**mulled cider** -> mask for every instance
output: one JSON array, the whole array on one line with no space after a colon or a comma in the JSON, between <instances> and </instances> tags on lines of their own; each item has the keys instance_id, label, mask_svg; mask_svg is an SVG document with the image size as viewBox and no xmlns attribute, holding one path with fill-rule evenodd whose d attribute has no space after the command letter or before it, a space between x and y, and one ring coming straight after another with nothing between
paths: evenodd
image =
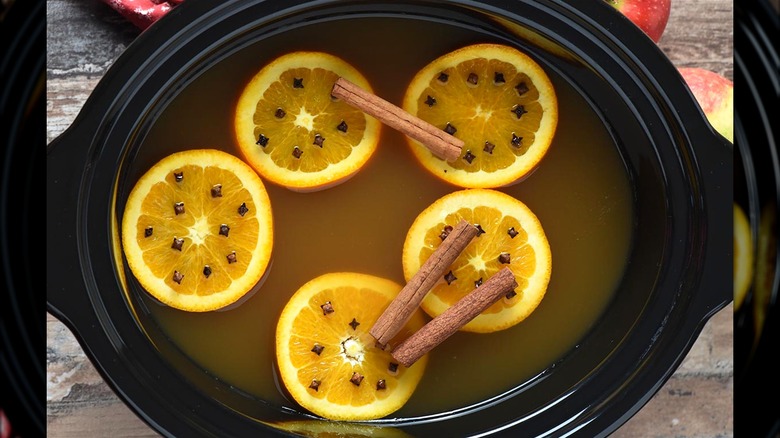
<instances>
[{"instance_id":1,"label":"mulled cider","mask_svg":"<svg viewBox=\"0 0 780 438\"><path fill-rule=\"evenodd\" d=\"M633 227L633 197L625 164L614 141L598 113L566 77L577 73L577 66L521 39L509 42L494 35L438 22L389 17L385 18L355 18L319 23L281 32L230 55L192 81L170 103L149 131L129 173L135 179L161 158L178 151L196 148L216 148L240 157L233 130L233 115L239 94L253 75L270 61L293 51L318 51L330 53L346 60L368 79L375 94L399 106L411 80L420 69L434 59L459 48L476 43L512 44L538 61L552 81L558 103L558 125L549 151L533 173L514 185L495 189L523 202L535 213L544 229L552 254L551 276L545 297L529 317L508 329L486 334L458 332L430 352L424 375L411 398L393 417L416 417L462 408L498 395L526 383L574 348L601 316L616 291L628 258ZM383 125L376 152L359 172L342 184L323 190L302 194L266 180L274 221L274 244L271 264L264 277L244 301L225 310L202 313L180 311L158 303L143 293L139 299L166 335L202 369L244 393L278 406L299 409L279 383L275 360L275 332L282 309L293 294L310 279L332 272L364 273L406 284L401 261L404 239L415 218L435 200L461 189L432 175L415 158L402 133Z\"/></svg>"}]
</instances>

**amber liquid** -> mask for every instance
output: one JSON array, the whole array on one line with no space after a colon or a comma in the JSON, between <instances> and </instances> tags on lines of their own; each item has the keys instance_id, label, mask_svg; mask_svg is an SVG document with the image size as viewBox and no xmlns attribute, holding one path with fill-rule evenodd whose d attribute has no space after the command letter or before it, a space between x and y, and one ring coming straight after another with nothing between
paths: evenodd
<instances>
[{"instance_id":1,"label":"amber liquid","mask_svg":"<svg viewBox=\"0 0 780 438\"><path fill-rule=\"evenodd\" d=\"M428 368L413 397L395 416L404 417L431 414L464 407L495 396L527 381L574 348L604 311L616 290L627 260L632 232L632 196L625 166L614 143L597 114L564 79L547 67L559 99L560 119L554 143L538 170L521 183L501 190L525 202L539 217L551 244L553 259L552 276L545 299L530 317L511 329L491 334L458 333L431 352ZM417 215L437 198L459 189L435 178L415 161L402 135L384 126L379 149L367 165L348 182L321 192L302 194L268 183L276 231L272 266L252 297L234 309L203 314L182 312L156 304L147 295L142 297L149 312L169 338L196 363L230 385L273 404L296 408L275 377L274 340L277 318L290 296L305 282L324 273L339 271L360 272L385 277L404 284L400 257L407 230ZM379 96L400 105L405 88L417 70L440 55L470 43L498 41L486 35L448 25L397 18L362 18L313 25L285 32L243 49L215 65L186 87L161 114L145 139L130 175L139 175L155 162L173 151L195 148L219 148L239 156L231 131L233 108L242 87L255 72L271 59L294 50L320 50L336 54L351 63L367 77Z\"/></svg>"}]
</instances>

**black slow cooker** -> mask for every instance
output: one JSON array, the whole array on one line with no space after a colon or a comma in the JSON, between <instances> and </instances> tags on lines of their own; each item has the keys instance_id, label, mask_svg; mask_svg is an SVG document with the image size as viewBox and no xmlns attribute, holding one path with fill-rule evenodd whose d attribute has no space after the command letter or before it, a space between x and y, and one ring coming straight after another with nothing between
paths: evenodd
<instances>
[{"instance_id":1,"label":"black slow cooker","mask_svg":"<svg viewBox=\"0 0 780 438\"><path fill-rule=\"evenodd\" d=\"M431 21L473 30L529 51L546 66L556 69L594 107L615 140L631 182L635 208L632 248L625 273L604 315L573 349L531 380L484 403L432 416L382 419L368 423L376 434L391 428L413 436L505 435L510 436L606 436L619 427L652 397L677 368L710 316L732 301L732 144L713 130L673 64L651 40L606 2L572 2L564 0L342 1L271 2L256 0L187 0L138 37L100 81L72 126L47 147L47 309L70 327L99 372L122 399L153 428L165 436L233 436L284 435L280 422L306 421L337 434L336 426L300 411L257 400L205 372L177 349L139 304L139 292L123 280L129 272L122 259L116 232L130 185L127 171L154 119L187 84L231 54L274 35L317 23L365 17Z\"/></svg>"}]
</instances>

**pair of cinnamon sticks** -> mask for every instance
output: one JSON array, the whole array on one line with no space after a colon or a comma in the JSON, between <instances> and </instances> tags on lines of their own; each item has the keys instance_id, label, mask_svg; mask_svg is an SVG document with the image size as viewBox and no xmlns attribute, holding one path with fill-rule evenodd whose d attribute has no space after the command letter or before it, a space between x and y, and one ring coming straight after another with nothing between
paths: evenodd
<instances>
[{"instance_id":1,"label":"pair of cinnamon sticks","mask_svg":"<svg viewBox=\"0 0 780 438\"><path fill-rule=\"evenodd\" d=\"M379 345L385 346L402 328L406 324L425 296L460 254L478 233L478 229L462 219L449 233L439 246L386 309L369 331ZM517 286L514 275L509 268L505 267L441 314L434 318L419 330L394 348L391 353L394 359L406 367L410 366L425 354L455 333L463 326L508 293L514 290Z\"/></svg>"}]
</instances>

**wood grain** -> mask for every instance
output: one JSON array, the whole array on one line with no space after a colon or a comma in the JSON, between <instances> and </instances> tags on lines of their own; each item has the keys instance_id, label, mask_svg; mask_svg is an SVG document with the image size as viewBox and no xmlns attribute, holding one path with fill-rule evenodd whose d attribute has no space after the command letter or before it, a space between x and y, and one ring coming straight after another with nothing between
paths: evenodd
<instances>
[{"instance_id":1,"label":"wood grain","mask_svg":"<svg viewBox=\"0 0 780 438\"><path fill-rule=\"evenodd\" d=\"M717 72L733 80L733 2L724 0L673 0L669 21L665 32L659 42L659 46L677 67L701 67Z\"/></svg>"},{"instance_id":2,"label":"wood grain","mask_svg":"<svg viewBox=\"0 0 780 438\"><path fill-rule=\"evenodd\" d=\"M732 306L728 306L711 318L680 367L644 408L612 436L619 438L648 437L668 438L733 437L732 391L733 385ZM100 1L66 0L48 0L47 11L47 111L48 115L47 136L49 142L69 126L101 76L138 34L138 30ZM86 357L68 329L54 317L47 315L47 417L48 435L54 437L155 437L159 435L143 422L112 392ZM674 0L669 25L658 45L675 65L705 67L729 78L733 78L732 0Z\"/></svg>"}]
</instances>

